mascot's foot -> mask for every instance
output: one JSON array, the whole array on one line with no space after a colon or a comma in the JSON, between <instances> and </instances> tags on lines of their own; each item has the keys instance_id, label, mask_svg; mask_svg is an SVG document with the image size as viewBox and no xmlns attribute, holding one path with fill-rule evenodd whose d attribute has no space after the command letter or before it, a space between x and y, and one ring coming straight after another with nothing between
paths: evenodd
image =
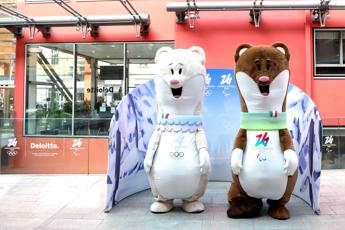
<instances>
[{"instance_id":1,"label":"mascot's foot","mask_svg":"<svg viewBox=\"0 0 345 230\"><path fill-rule=\"evenodd\" d=\"M160 213L165 213L171 211L173 207L173 203L172 200L168 200L170 201L155 201L155 202L151 204L150 211L153 213L159 214Z\"/></svg>"},{"instance_id":2,"label":"mascot's foot","mask_svg":"<svg viewBox=\"0 0 345 230\"><path fill-rule=\"evenodd\" d=\"M182 209L186 212L191 213L198 213L203 212L205 208L203 204L204 203L202 203L198 201L194 201L190 202L186 201L183 201Z\"/></svg>"},{"instance_id":3,"label":"mascot's foot","mask_svg":"<svg viewBox=\"0 0 345 230\"><path fill-rule=\"evenodd\" d=\"M262 201L261 199L257 199L250 197L235 197L231 202L230 206L227 212L228 217L233 218L248 218L255 217L260 215L260 212L263 206Z\"/></svg>"},{"instance_id":4,"label":"mascot's foot","mask_svg":"<svg viewBox=\"0 0 345 230\"><path fill-rule=\"evenodd\" d=\"M283 220L289 219L290 216L289 213L288 209L284 206L277 206L271 205L270 207L269 205L268 213L271 217L276 219Z\"/></svg>"}]
</instances>

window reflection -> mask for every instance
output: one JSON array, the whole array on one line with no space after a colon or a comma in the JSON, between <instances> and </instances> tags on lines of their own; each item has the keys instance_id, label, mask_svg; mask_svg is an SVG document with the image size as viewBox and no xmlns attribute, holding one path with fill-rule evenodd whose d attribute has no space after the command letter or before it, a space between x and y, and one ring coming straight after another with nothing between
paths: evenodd
<instances>
[{"instance_id":1,"label":"window reflection","mask_svg":"<svg viewBox=\"0 0 345 230\"><path fill-rule=\"evenodd\" d=\"M323 32L319 31L315 34L315 42L316 48L315 46L316 56L316 64L340 64L340 32L338 31L332 32L334 31L326 31L328 32L322 31Z\"/></svg>"},{"instance_id":2,"label":"window reflection","mask_svg":"<svg viewBox=\"0 0 345 230\"><path fill-rule=\"evenodd\" d=\"M123 95L122 88L124 76L123 50L125 45L121 44L91 44L81 44L77 46L77 64L76 87L75 115L74 126L76 135L108 135L108 130L112 116Z\"/></svg>"},{"instance_id":3,"label":"window reflection","mask_svg":"<svg viewBox=\"0 0 345 230\"><path fill-rule=\"evenodd\" d=\"M154 58L157 50L163 46L173 46L173 43L110 43L78 44L33 44L27 45L26 68L26 102L25 125L25 134L29 135L98 136L107 136L112 117L123 96L139 85L154 78Z\"/></svg>"},{"instance_id":4,"label":"window reflection","mask_svg":"<svg viewBox=\"0 0 345 230\"><path fill-rule=\"evenodd\" d=\"M73 45L55 45L32 45L28 46L27 55L27 90L26 95L27 99L26 104L26 133L34 135L71 135L72 102L73 104L73 65L74 61L73 56Z\"/></svg>"}]
</instances>

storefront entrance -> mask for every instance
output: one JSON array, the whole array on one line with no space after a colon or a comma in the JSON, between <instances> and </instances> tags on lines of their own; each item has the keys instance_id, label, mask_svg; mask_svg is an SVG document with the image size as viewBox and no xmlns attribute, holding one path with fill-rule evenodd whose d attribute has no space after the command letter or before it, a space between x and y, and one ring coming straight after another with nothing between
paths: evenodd
<instances>
[{"instance_id":1,"label":"storefront entrance","mask_svg":"<svg viewBox=\"0 0 345 230\"><path fill-rule=\"evenodd\" d=\"M7 115L2 124L11 127L3 138L1 153L2 162L0 169L0 173L105 173L107 169L109 126L115 111L123 96L139 85L154 78L154 58L157 50L163 46L174 46L174 42L109 42L107 43L58 43L30 44L26 45L25 63L26 63L24 95L25 101L25 110L24 117L13 116L13 87L11 93L7 91L6 95L12 95L12 107L6 101L6 111L12 110L12 115ZM0 131L5 132L6 128Z\"/></svg>"},{"instance_id":2,"label":"storefront entrance","mask_svg":"<svg viewBox=\"0 0 345 230\"><path fill-rule=\"evenodd\" d=\"M69 137L73 136L86 137L107 137L111 119L122 97L139 85L154 78L154 59L156 51L163 46L173 46L173 42L159 42L131 43L118 42L114 43L83 43L73 44L69 43L39 44L30 44L26 46L26 83L24 136L52 136Z\"/></svg>"}]
</instances>

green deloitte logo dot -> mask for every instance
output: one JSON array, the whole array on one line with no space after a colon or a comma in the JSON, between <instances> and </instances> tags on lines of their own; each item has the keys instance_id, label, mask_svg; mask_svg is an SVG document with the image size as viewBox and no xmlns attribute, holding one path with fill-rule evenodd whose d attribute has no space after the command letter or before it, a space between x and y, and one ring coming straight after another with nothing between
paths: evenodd
<instances>
[{"instance_id":1,"label":"green deloitte logo dot","mask_svg":"<svg viewBox=\"0 0 345 230\"><path fill-rule=\"evenodd\" d=\"M184 157L184 153L182 152L170 152L170 155L172 159L176 159L179 160L183 158Z\"/></svg>"}]
</instances>

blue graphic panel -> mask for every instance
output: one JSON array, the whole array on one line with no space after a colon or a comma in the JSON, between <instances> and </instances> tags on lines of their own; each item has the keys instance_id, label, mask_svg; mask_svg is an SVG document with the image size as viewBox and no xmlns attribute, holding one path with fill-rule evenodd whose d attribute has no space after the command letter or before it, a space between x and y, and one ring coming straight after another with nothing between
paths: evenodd
<instances>
[{"instance_id":1,"label":"blue graphic panel","mask_svg":"<svg viewBox=\"0 0 345 230\"><path fill-rule=\"evenodd\" d=\"M212 172L210 176L210 180L218 180L227 181L231 180L230 173L231 172L230 163L232 145L239 128L240 120L240 104L233 69L207 69L207 74L203 114L202 114L204 126L208 142L210 158L212 165Z\"/></svg>"},{"instance_id":2,"label":"blue graphic panel","mask_svg":"<svg viewBox=\"0 0 345 230\"><path fill-rule=\"evenodd\" d=\"M149 140L155 126L157 109L155 89L153 80L140 86L124 97L117 109L110 126L107 189L107 202L106 211L110 210L120 200L132 194L149 188L148 180L143 168L143 161ZM226 181L231 181L231 173L230 164L232 145L240 125L240 103L235 81L233 69L208 69L207 74L203 115L204 128L207 136L212 166L212 173L209 180ZM315 212L319 214L319 202L321 163L321 138L322 126L320 116L315 105L309 97L297 87L290 83L287 98L288 127L293 138L295 149L299 156L298 179L295 187L294 194L302 198L312 207Z\"/></svg>"},{"instance_id":3,"label":"blue graphic panel","mask_svg":"<svg viewBox=\"0 0 345 230\"><path fill-rule=\"evenodd\" d=\"M105 211L109 211L117 202L130 195L148 188L149 184L143 165L143 161L146 153L148 143L154 129L156 121L156 116L157 108L155 96L155 90L153 80L136 88L123 99L117 108L110 125L109 134L108 165L107 188L107 202Z\"/></svg>"}]
</instances>

